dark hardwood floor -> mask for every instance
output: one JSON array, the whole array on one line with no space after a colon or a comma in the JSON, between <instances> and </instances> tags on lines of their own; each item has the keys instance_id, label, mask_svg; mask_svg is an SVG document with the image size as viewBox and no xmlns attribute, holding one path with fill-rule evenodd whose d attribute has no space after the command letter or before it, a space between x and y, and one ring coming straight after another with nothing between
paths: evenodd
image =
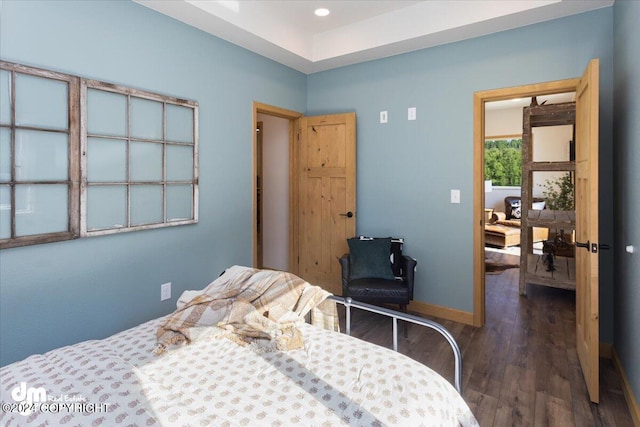
<instances>
[{"instance_id":1,"label":"dark hardwood floor","mask_svg":"<svg viewBox=\"0 0 640 427\"><path fill-rule=\"evenodd\" d=\"M623 394L620 379L610 359L600 358L600 405L592 404L588 397L575 346L575 292L533 285L528 286L528 297L519 297L518 280L519 269L515 268L486 276L486 326L479 328L444 320L435 319L448 328L456 339L463 355L463 395L482 426L608 426L633 427L633 422ZM398 350L430 367L452 381L453 377L453 355L449 346L436 332L414 325L409 325L408 338L404 338L400 327ZM391 320L375 314L353 310L352 335L391 348Z\"/></svg>"}]
</instances>

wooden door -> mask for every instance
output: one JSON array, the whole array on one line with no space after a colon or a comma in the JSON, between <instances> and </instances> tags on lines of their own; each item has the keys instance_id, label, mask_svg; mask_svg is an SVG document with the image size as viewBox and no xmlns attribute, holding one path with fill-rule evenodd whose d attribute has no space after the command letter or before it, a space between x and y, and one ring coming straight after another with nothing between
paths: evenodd
<instances>
[{"instance_id":1,"label":"wooden door","mask_svg":"<svg viewBox=\"0 0 640 427\"><path fill-rule=\"evenodd\" d=\"M575 179L576 203L576 242L583 247L576 247L576 342L578 354L590 398L596 404L599 400L599 270L598 259L599 255L598 236L598 169L599 95L599 60L594 58L588 65L579 83L576 93L576 175Z\"/></svg>"},{"instance_id":2,"label":"wooden door","mask_svg":"<svg viewBox=\"0 0 640 427\"><path fill-rule=\"evenodd\" d=\"M335 294L341 295L341 271L338 259L343 254L349 252L346 239L355 235L356 227L356 181L356 152L355 113L333 115L306 117L300 118L298 156L298 275L314 285L318 285Z\"/></svg>"}]
</instances>

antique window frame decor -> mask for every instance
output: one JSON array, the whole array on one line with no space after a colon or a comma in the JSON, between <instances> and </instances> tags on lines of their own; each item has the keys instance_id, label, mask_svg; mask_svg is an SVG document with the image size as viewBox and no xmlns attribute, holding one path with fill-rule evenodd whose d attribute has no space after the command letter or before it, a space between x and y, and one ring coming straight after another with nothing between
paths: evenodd
<instances>
[{"instance_id":1,"label":"antique window frame decor","mask_svg":"<svg viewBox=\"0 0 640 427\"><path fill-rule=\"evenodd\" d=\"M164 227L198 223L198 106L197 102L93 80L83 79L81 85L81 183L81 236L93 236ZM113 176L96 178L92 170L92 151L103 144L120 145L120 149L116 151L102 149L102 154L120 154L121 159L111 160L120 176L114 177L113 170L105 172ZM182 126L182 133L187 129L188 138L175 137L174 120L170 119L177 111L190 114L189 126ZM176 177L172 165L179 160L191 162L190 176ZM106 114L99 110L101 101L92 104L92 96L106 98L104 105L120 104L120 110ZM188 210L190 214L175 216L176 200L184 202L180 208ZM107 194L107 199L97 199L95 195L101 192ZM150 164L156 173L142 170ZM176 190L182 190L182 197L175 197ZM100 121L100 125L92 126L92 120ZM175 154L190 151L189 156ZM147 165L140 167L140 160L146 161ZM113 120L114 127L109 126L108 120ZM108 116L106 123L103 116Z\"/></svg>"},{"instance_id":2,"label":"antique window frame decor","mask_svg":"<svg viewBox=\"0 0 640 427\"><path fill-rule=\"evenodd\" d=\"M0 249L117 233L197 223L199 194L198 161L198 102L0 60Z\"/></svg>"},{"instance_id":3,"label":"antique window frame decor","mask_svg":"<svg viewBox=\"0 0 640 427\"><path fill-rule=\"evenodd\" d=\"M80 79L75 76L8 62L0 61L1 78L0 103L0 163L0 222L0 249L73 239L79 236L79 128L79 95ZM66 155L61 150L62 145L66 150ZM66 145L62 142L66 135Z\"/></svg>"}]
</instances>

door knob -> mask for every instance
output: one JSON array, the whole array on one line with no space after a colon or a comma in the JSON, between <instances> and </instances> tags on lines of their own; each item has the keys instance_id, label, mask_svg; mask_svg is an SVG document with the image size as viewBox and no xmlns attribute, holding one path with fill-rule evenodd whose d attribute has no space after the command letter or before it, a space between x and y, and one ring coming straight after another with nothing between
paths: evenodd
<instances>
[{"instance_id":1,"label":"door knob","mask_svg":"<svg viewBox=\"0 0 640 427\"><path fill-rule=\"evenodd\" d=\"M346 213L342 213L339 215L344 216L345 216L349 218L353 217L353 212L349 211Z\"/></svg>"}]
</instances>

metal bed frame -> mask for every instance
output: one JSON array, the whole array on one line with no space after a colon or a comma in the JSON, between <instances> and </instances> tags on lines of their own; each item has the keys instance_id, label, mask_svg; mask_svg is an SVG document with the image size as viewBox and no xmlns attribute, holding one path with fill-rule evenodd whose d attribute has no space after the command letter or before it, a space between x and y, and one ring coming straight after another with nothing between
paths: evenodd
<instances>
[{"instance_id":1,"label":"metal bed frame","mask_svg":"<svg viewBox=\"0 0 640 427\"><path fill-rule=\"evenodd\" d=\"M351 307L387 316L393 318L393 350L398 352L398 329L397 324L398 319L430 328L441 334L448 342L452 348L454 354L455 378L455 387L458 393L462 394L462 387L461 383L462 371L462 359L460 349L451 333L439 323L413 315L400 312L360 302L354 301L349 297L333 296L327 297L330 299L345 306L346 310L346 334L351 336Z\"/></svg>"}]
</instances>

